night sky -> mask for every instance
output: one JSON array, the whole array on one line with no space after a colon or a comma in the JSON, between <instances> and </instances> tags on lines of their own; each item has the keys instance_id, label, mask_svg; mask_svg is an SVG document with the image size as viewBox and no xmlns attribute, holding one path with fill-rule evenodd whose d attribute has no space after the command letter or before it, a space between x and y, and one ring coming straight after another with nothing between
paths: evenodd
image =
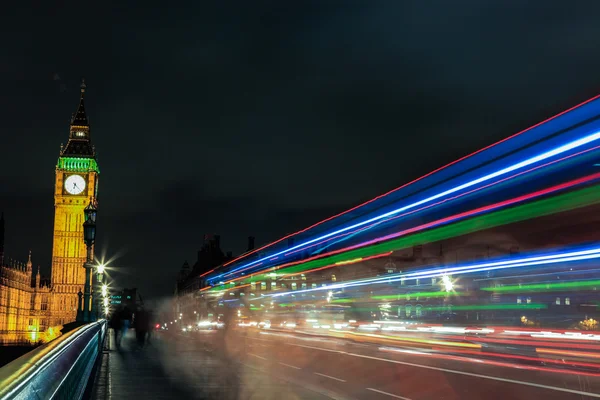
<instances>
[{"instance_id":1,"label":"night sky","mask_svg":"<svg viewBox=\"0 0 600 400\"><path fill-rule=\"evenodd\" d=\"M100 174L97 254L119 258L111 265L118 287L137 286L146 298L171 294L177 273L184 260L194 263L204 233L220 233L223 251L243 252L247 235L254 235L260 245L384 192L428 171L533 124L600 92L600 3L497 1L295 1L239 1L193 2L194 6L167 8L170 3L110 6L105 2L78 2L63 8L47 5L3 10L0 65L0 208L6 215L7 255L25 261L28 248L46 275L50 270L52 239L54 169L61 143L67 142L70 116L77 108L81 75L87 80L86 106L98 155Z\"/></svg>"}]
</instances>

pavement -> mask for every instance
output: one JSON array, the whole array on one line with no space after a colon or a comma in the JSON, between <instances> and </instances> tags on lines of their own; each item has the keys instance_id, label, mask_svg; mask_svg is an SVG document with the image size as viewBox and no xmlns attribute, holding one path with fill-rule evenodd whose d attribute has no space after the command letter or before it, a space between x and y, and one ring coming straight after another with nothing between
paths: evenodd
<instances>
[{"instance_id":1,"label":"pavement","mask_svg":"<svg viewBox=\"0 0 600 400\"><path fill-rule=\"evenodd\" d=\"M600 371L574 371L524 363L503 363L474 356L457 356L424 352L418 349L386 346L354 342L346 340L273 331L234 330L226 333L222 331L210 331L181 334L168 331L155 336L151 344L138 350L132 338L127 338L120 351L111 346L104 356L94 392L94 399L127 398L139 395L146 399L193 398L222 399L410 399L530 399L534 398L555 399L600 399Z\"/></svg>"},{"instance_id":2,"label":"pavement","mask_svg":"<svg viewBox=\"0 0 600 400\"><path fill-rule=\"evenodd\" d=\"M95 400L124 399L143 399L147 400L162 399L286 399L302 400L331 398L300 386L291 386L287 381L263 373L260 368L246 367L239 363L217 355L205 342L174 336L157 335L143 348L139 348L135 340L133 330L123 339L121 348L117 349L112 330L110 330L106 348L103 354L95 383L92 389L91 398Z\"/></svg>"}]
</instances>

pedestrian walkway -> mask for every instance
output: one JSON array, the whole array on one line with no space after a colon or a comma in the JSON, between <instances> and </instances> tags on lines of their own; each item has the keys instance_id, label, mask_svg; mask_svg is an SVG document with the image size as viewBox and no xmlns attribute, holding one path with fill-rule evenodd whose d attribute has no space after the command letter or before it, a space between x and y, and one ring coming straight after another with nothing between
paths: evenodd
<instances>
[{"instance_id":1,"label":"pedestrian walkway","mask_svg":"<svg viewBox=\"0 0 600 400\"><path fill-rule=\"evenodd\" d=\"M175 381L165 374L161 364L160 355L154 344L149 344L143 349L138 349L133 330L129 331L122 341L122 347L118 351L111 328L107 341L107 346L102 357L100 369L92 394L92 398L100 400L117 399L154 399L189 398L188 393L177 385Z\"/></svg>"},{"instance_id":2,"label":"pedestrian walkway","mask_svg":"<svg viewBox=\"0 0 600 400\"><path fill-rule=\"evenodd\" d=\"M249 368L235 361L229 362L220 359L207 350L203 342L170 336L164 337L157 335L142 350L137 346L133 329L123 339L121 349L117 349L110 329L106 348L102 357L101 364L91 395L93 400L126 399L162 400L167 399L229 399L233 400L276 399L288 399L299 400L324 398L316 393L274 378L257 369Z\"/></svg>"}]
</instances>

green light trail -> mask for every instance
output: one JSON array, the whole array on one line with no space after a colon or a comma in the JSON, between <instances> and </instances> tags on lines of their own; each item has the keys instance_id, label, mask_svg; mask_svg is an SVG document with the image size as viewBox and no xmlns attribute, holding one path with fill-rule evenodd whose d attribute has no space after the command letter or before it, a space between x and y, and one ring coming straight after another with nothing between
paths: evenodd
<instances>
[{"instance_id":1,"label":"green light trail","mask_svg":"<svg viewBox=\"0 0 600 400\"><path fill-rule=\"evenodd\" d=\"M600 285L600 280L592 280L588 281L576 281L566 282L546 283L532 284L516 285L482 288L483 291L498 292L539 292L568 289L592 289Z\"/></svg>"},{"instance_id":2,"label":"green light trail","mask_svg":"<svg viewBox=\"0 0 600 400\"><path fill-rule=\"evenodd\" d=\"M531 310L546 309L549 307L545 304L539 303L532 303L528 304L501 304L479 305L474 305L446 306L439 306L423 307L424 310L431 311L441 311L458 310L462 311L475 310Z\"/></svg>"},{"instance_id":3,"label":"green light trail","mask_svg":"<svg viewBox=\"0 0 600 400\"><path fill-rule=\"evenodd\" d=\"M362 257L366 257L411 247L415 245L435 242L475 232L530 219L567 211L600 203L600 184L578 190L565 193L524 204L477 216L447 225L380 243L327 257L280 269L276 266L268 269L268 272L277 269L277 275L294 274ZM252 276L240 282L242 284L267 280L269 273L265 271L265 273ZM226 288L221 284L208 291L214 291Z\"/></svg>"},{"instance_id":4,"label":"green light trail","mask_svg":"<svg viewBox=\"0 0 600 400\"><path fill-rule=\"evenodd\" d=\"M371 296L371 299L378 300L404 300L420 298L430 298L452 296L462 296L466 293L459 292L435 291L437 292L422 292L406 293L391 295L381 295Z\"/></svg>"}]
</instances>

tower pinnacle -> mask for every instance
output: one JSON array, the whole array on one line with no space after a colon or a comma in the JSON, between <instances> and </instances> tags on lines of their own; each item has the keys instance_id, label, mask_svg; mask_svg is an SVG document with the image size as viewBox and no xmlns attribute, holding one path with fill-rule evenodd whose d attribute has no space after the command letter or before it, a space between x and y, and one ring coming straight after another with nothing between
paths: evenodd
<instances>
[{"instance_id":1,"label":"tower pinnacle","mask_svg":"<svg viewBox=\"0 0 600 400\"><path fill-rule=\"evenodd\" d=\"M32 270L32 266L31 255L32 254L31 250L29 250L29 254L27 264L26 263L27 270L28 272Z\"/></svg>"},{"instance_id":2,"label":"tower pinnacle","mask_svg":"<svg viewBox=\"0 0 600 400\"><path fill-rule=\"evenodd\" d=\"M86 113L84 96L87 86L83 77L80 87L80 99L77 110L71 117L69 140L65 147L61 148L60 157L71 157L92 158L96 155L90 139L90 127L89 120Z\"/></svg>"}]
</instances>

